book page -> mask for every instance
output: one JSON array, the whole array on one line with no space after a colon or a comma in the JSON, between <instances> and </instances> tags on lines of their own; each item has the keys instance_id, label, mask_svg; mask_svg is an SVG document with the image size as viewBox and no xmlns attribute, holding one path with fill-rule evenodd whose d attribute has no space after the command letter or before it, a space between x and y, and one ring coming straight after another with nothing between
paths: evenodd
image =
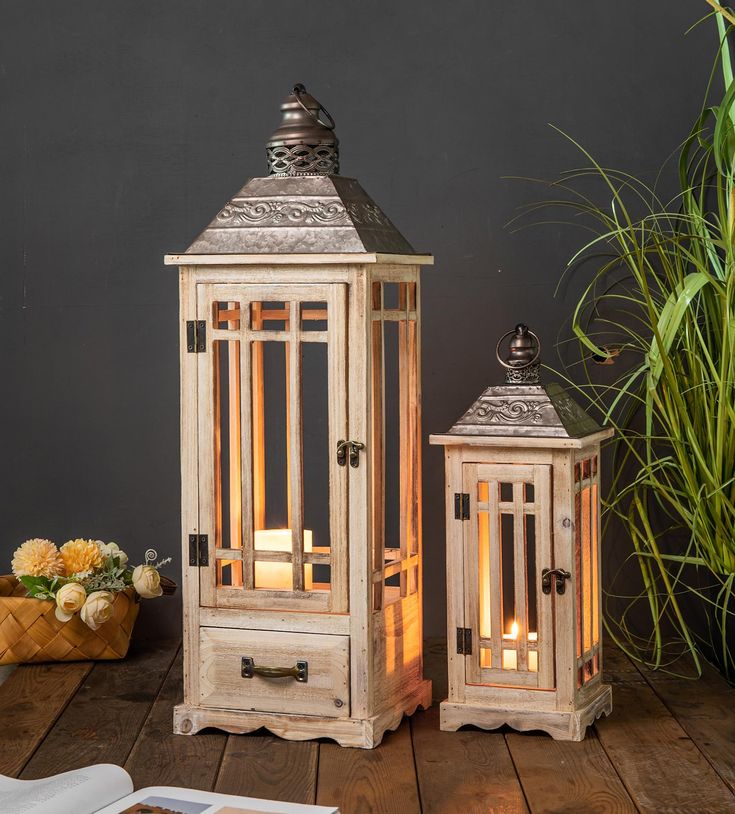
<instances>
[{"instance_id":1,"label":"book page","mask_svg":"<svg viewBox=\"0 0 735 814\"><path fill-rule=\"evenodd\" d=\"M131 793L133 786L130 776L121 767L109 764L100 764L37 780L18 780L0 775L0 811L4 814L78 814L94 814L100 807Z\"/></svg>"},{"instance_id":2,"label":"book page","mask_svg":"<svg viewBox=\"0 0 735 814\"><path fill-rule=\"evenodd\" d=\"M150 787L135 792L101 810L96 814L339 814L339 810L334 807L315 806L265 800L261 799L172 787Z\"/></svg>"}]
</instances>

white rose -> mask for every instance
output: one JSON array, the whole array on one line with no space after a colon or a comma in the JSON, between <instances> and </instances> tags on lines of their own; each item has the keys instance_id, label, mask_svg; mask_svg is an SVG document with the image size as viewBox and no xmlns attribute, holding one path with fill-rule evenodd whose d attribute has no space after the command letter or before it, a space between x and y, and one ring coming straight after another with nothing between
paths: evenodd
<instances>
[{"instance_id":1,"label":"white rose","mask_svg":"<svg viewBox=\"0 0 735 814\"><path fill-rule=\"evenodd\" d=\"M60 621L65 622L72 618L73 614L80 610L84 605L87 597L86 592L80 584L76 583L67 583L58 590L56 594L56 603L55 616Z\"/></svg>"},{"instance_id":2,"label":"white rose","mask_svg":"<svg viewBox=\"0 0 735 814\"><path fill-rule=\"evenodd\" d=\"M160 576L156 568L151 565L138 565L133 571L132 578L132 582L135 589L140 596L144 598L154 598L160 596L163 592L160 583Z\"/></svg>"},{"instance_id":3,"label":"white rose","mask_svg":"<svg viewBox=\"0 0 735 814\"><path fill-rule=\"evenodd\" d=\"M97 541L101 553L103 557L118 557L120 566L124 566L128 561L128 556L115 542L105 543L101 541Z\"/></svg>"},{"instance_id":4,"label":"white rose","mask_svg":"<svg viewBox=\"0 0 735 814\"><path fill-rule=\"evenodd\" d=\"M111 618L112 614L114 597L112 593L108 591L96 591L89 595L80 612L80 616L83 622L93 630L96 630Z\"/></svg>"}]
</instances>

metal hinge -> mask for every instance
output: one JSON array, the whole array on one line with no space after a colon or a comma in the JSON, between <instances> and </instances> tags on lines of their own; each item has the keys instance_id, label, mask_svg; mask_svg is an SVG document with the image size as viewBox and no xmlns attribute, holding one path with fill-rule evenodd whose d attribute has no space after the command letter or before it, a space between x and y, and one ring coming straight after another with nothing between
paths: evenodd
<instances>
[{"instance_id":1,"label":"metal hinge","mask_svg":"<svg viewBox=\"0 0 735 814\"><path fill-rule=\"evenodd\" d=\"M454 515L456 520L465 520L470 518L470 497L468 493L455 493L454 498Z\"/></svg>"},{"instance_id":2,"label":"metal hinge","mask_svg":"<svg viewBox=\"0 0 735 814\"><path fill-rule=\"evenodd\" d=\"M204 534L199 535L195 534L189 534L189 566L207 567L209 565L208 550L208 535Z\"/></svg>"},{"instance_id":3,"label":"metal hinge","mask_svg":"<svg viewBox=\"0 0 735 814\"><path fill-rule=\"evenodd\" d=\"M187 348L187 352L192 353L201 353L206 351L206 322L203 320L190 320L186 322Z\"/></svg>"},{"instance_id":4,"label":"metal hinge","mask_svg":"<svg viewBox=\"0 0 735 814\"><path fill-rule=\"evenodd\" d=\"M472 630L469 628L457 628L457 653L463 655L472 655Z\"/></svg>"}]
</instances>

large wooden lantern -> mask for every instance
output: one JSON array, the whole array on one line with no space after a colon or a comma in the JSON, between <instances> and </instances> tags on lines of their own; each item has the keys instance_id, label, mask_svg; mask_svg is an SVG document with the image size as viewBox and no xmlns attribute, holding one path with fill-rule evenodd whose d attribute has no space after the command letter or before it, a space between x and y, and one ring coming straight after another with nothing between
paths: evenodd
<instances>
[{"instance_id":1,"label":"large wooden lantern","mask_svg":"<svg viewBox=\"0 0 735 814\"><path fill-rule=\"evenodd\" d=\"M174 731L188 735L208 726L241 733L264 727L290 740L329 737L346 746L373 747L404 715L430 703L430 683L422 677L421 564L419 269L433 258L417 254L355 180L338 176L337 141L329 114L299 85L282 104L283 122L268 144L269 177L251 179L185 253L165 258L180 269L184 571L184 703L175 708Z\"/></svg>"},{"instance_id":2,"label":"large wooden lantern","mask_svg":"<svg viewBox=\"0 0 735 814\"><path fill-rule=\"evenodd\" d=\"M446 434L431 436L431 443L445 446L446 478L449 669L449 697L441 706L441 729L454 730L467 723L490 729L506 724L518 730L541 729L558 739L581 740L589 723L611 711L611 688L602 683L600 560L600 442L613 434L600 428L558 384L539 384L538 339L521 324L512 333L509 358L500 361L507 369L505 385L489 387Z\"/></svg>"}]
</instances>

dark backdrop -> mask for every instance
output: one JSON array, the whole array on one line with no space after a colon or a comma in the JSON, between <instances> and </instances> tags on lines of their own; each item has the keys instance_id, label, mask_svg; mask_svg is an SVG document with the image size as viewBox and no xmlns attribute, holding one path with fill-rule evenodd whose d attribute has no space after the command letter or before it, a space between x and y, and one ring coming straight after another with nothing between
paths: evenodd
<instances>
[{"instance_id":1,"label":"dark backdrop","mask_svg":"<svg viewBox=\"0 0 735 814\"><path fill-rule=\"evenodd\" d=\"M139 556L149 545L174 556L171 575L180 573L177 306L177 272L161 263L164 252L181 252L248 177L265 173L263 143L279 121L278 104L296 80L305 83L337 118L344 175L357 177L416 248L434 253L437 265L424 273L424 434L445 430L483 388L501 375L492 355L496 337L522 318L552 342L580 281L555 299L555 285L578 236L557 226L513 235L502 225L539 192L501 176L548 176L579 163L578 155L547 123L562 127L609 165L651 174L685 134L696 115L716 42L713 21L684 37L686 28L709 9L703 1L660 3L557 0L551 2L423 1L379 3L364 0L167 2L1 0L0 7L0 425L2 429L0 571L7 570L13 547L29 536L48 536L60 542L81 535L115 540ZM444 629L443 474L441 449L424 448L426 632L439 635ZM178 600L147 607L155 632L171 632L177 620Z\"/></svg>"}]
</instances>

